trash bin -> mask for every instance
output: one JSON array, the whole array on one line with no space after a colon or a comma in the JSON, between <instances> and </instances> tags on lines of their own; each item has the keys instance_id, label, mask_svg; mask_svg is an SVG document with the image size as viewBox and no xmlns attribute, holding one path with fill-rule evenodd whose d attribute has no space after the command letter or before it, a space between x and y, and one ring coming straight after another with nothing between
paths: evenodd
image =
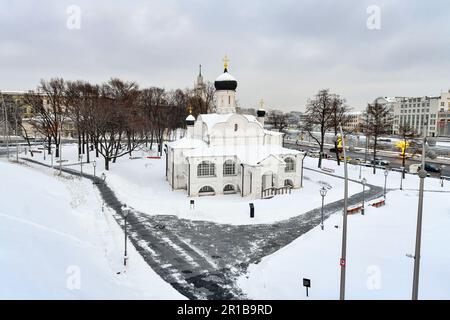
<instances>
[{"instance_id":1,"label":"trash bin","mask_svg":"<svg viewBox=\"0 0 450 320\"><path fill-rule=\"evenodd\" d=\"M249 204L250 208L250 218L254 218L254 204L252 203Z\"/></svg>"}]
</instances>

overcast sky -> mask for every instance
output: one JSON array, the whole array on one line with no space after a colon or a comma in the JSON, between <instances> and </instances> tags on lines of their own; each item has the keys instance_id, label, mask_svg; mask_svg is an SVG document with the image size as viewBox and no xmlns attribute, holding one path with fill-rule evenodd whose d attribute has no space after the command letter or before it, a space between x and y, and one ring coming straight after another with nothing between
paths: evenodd
<instances>
[{"instance_id":1,"label":"overcast sky","mask_svg":"<svg viewBox=\"0 0 450 320\"><path fill-rule=\"evenodd\" d=\"M450 1L400 0L373 1L327 0L219 1L211 0L117 1L95 0L87 1L1 0L0 5L0 90L26 90L35 88L40 78L62 77L69 80L82 79L100 83L114 77L137 81L141 87L160 86L170 89L192 87L198 70L198 65L202 63L205 79L213 81L223 70L222 59L226 53L230 59L229 70L239 81L237 92L239 102L242 107L255 107L262 97L268 107L290 110L302 110L307 100L322 88L329 88L345 97L352 107L359 109L378 96L413 95L438 95L440 91L450 89ZM369 15L366 8L376 4L381 10L380 29L371 30L366 26ZM77 5L81 11L80 29L67 28L67 20L74 17L66 12L71 5Z\"/></svg>"}]
</instances>

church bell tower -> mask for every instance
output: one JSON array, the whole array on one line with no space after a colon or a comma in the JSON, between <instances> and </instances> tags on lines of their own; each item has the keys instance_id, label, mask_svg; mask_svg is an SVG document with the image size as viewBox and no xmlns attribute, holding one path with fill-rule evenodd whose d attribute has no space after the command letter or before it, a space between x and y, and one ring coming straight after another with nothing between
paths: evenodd
<instances>
[{"instance_id":1,"label":"church bell tower","mask_svg":"<svg viewBox=\"0 0 450 320\"><path fill-rule=\"evenodd\" d=\"M223 60L224 62L224 72L215 80L214 85L216 90L215 94L216 104L216 112L220 114L236 113L236 104L235 97L236 95L237 81L228 71L228 64L229 60L226 55Z\"/></svg>"}]
</instances>

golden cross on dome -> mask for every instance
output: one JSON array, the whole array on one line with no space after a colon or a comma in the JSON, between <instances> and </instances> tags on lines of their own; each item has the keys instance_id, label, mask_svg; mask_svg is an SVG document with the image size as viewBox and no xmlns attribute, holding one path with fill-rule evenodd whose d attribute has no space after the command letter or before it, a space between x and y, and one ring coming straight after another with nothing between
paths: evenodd
<instances>
[{"instance_id":1,"label":"golden cross on dome","mask_svg":"<svg viewBox=\"0 0 450 320\"><path fill-rule=\"evenodd\" d=\"M224 69L227 69L228 67L229 60L226 54L223 60L224 64Z\"/></svg>"},{"instance_id":2,"label":"golden cross on dome","mask_svg":"<svg viewBox=\"0 0 450 320\"><path fill-rule=\"evenodd\" d=\"M189 113L190 114L192 114L192 106L190 105L188 105L187 110Z\"/></svg>"}]
</instances>

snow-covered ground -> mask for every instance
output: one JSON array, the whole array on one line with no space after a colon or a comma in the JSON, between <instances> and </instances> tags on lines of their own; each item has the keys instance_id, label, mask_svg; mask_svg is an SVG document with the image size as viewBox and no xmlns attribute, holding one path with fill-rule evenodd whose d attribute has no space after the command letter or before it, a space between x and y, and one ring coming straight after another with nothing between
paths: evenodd
<instances>
[{"instance_id":1,"label":"snow-covered ground","mask_svg":"<svg viewBox=\"0 0 450 320\"><path fill-rule=\"evenodd\" d=\"M105 172L108 184L114 191L120 200L135 209L151 215L175 215L181 218L211 221L219 223L239 225L248 224L270 223L286 219L316 208L321 205L321 197L319 191L322 186L330 187L326 197L326 203L336 201L343 197L342 180L311 171L304 170L304 189L294 189L290 195L280 195L268 200L254 199L237 195L229 195L209 197L195 197L195 210L191 210L186 190L172 191L170 186L165 179L165 161L164 156L160 159L149 159L145 157L151 154L141 151L133 152L133 157L142 157L142 159L130 159L126 156L119 158L115 164L111 164L110 171L104 171L104 165L100 157L97 161L96 174L100 175ZM77 145L67 145L63 147L62 158L70 161L63 163L65 165L77 162ZM349 195L361 192L361 186L355 183L349 183ZM249 216L249 202L254 203L256 215L252 220ZM93 164L84 164L83 171L93 174ZM311 167L316 167L316 159L308 158L304 162ZM43 153L35 155L34 159L43 162ZM76 170L80 170L80 165L69 166ZM50 164L51 158L46 154L46 163ZM93 158L94 152L90 152Z\"/></svg>"},{"instance_id":2,"label":"snow-covered ground","mask_svg":"<svg viewBox=\"0 0 450 320\"><path fill-rule=\"evenodd\" d=\"M411 299L413 260L405 255L414 253L418 198L418 192L414 190L396 190L388 193L386 206L378 208L368 207L364 216L357 214L348 216L347 278L346 287L346 298L351 299ZM240 278L238 284L250 298L258 299L339 299L340 265L342 226L342 213L336 213L326 220L324 231L317 227L277 252L264 258L260 263L249 267L247 275ZM450 299L450 253L446 246L450 241L450 182L445 182L444 188L440 188L439 179L426 178L424 188L435 192L425 192L419 298L425 299ZM384 176L381 170L375 176L370 173L371 168L365 168L363 174L369 182L378 185L384 185ZM418 176L408 175L403 185L408 189L417 189L419 185ZM388 188L399 188L400 174L391 172L388 177ZM307 297L302 282L303 277L311 279L312 286ZM355 167L348 172L351 177L358 178L359 172ZM338 174L343 168L337 168L335 163L328 162L324 165L335 168Z\"/></svg>"},{"instance_id":3,"label":"snow-covered ground","mask_svg":"<svg viewBox=\"0 0 450 320\"><path fill-rule=\"evenodd\" d=\"M100 196L89 181L71 178L67 174L65 178L55 176L50 169L37 168L0 161L0 299L181 299L185 298L157 275L145 262L130 243L129 246L129 263L125 273L123 265L123 248L124 234L107 209L102 213Z\"/></svg>"}]
</instances>

